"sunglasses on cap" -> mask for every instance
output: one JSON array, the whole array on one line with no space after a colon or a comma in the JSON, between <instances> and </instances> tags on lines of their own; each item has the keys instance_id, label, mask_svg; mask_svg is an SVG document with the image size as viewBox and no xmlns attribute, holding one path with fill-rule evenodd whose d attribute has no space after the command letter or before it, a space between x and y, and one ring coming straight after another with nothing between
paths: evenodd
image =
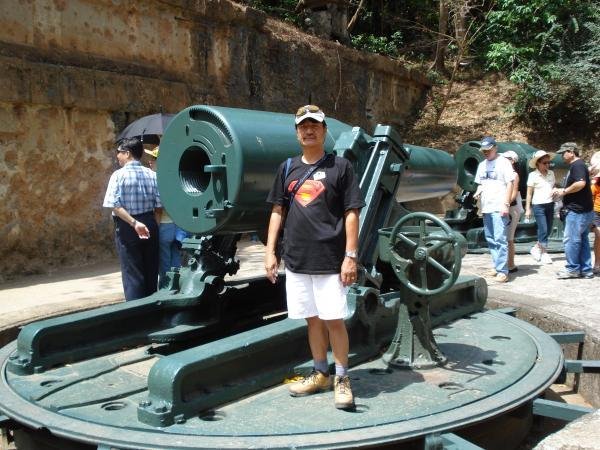
<instances>
[{"instance_id":1,"label":"sunglasses on cap","mask_svg":"<svg viewBox=\"0 0 600 450\"><path fill-rule=\"evenodd\" d=\"M305 105L307 106L303 106L298 109L295 115L296 117L300 117L308 113L316 113L321 111L319 107L315 105Z\"/></svg>"}]
</instances>

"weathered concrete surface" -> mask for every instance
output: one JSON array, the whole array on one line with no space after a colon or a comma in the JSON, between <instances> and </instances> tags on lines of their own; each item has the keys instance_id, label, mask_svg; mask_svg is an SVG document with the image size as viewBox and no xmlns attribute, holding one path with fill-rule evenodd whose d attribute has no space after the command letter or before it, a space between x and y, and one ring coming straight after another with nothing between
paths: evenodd
<instances>
[{"instance_id":1,"label":"weathered concrete surface","mask_svg":"<svg viewBox=\"0 0 600 450\"><path fill-rule=\"evenodd\" d=\"M312 102L320 104L329 115L370 131L378 121L403 127L411 122L429 86L423 76L390 59L361 53L330 41L323 41L270 18L260 12L227 0L183 0L134 2L127 0L2 0L0 8L0 196L0 281L24 274L43 273L58 267L86 265L113 255L110 215L100 207L109 174L115 169L112 150L114 138L134 118L160 111L176 112L191 104L212 104L291 113L298 105Z\"/></svg>"},{"instance_id":2,"label":"weathered concrete surface","mask_svg":"<svg viewBox=\"0 0 600 450\"><path fill-rule=\"evenodd\" d=\"M534 450L596 450L600 449L600 409L595 412L588 414L569 424L559 432L549 436L539 443Z\"/></svg>"}]
</instances>

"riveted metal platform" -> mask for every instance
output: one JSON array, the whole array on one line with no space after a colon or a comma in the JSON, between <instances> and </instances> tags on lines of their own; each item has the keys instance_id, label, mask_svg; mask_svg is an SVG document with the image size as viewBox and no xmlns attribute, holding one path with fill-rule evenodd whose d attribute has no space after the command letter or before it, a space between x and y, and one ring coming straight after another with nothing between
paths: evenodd
<instances>
[{"instance_id":1,"label":"riveted metal platform","mask_svg":"<svg viewBox=\"0 0 600 450\"><path fill-rule=\"evenodd\" d=\"M49 370L42 374L16 375L6 371L6 361L15 350L15 342L1 350L2 380L0 384L1 412L34 429L44 428L54 435L73 441L126 449L175 449L264 447L273 448L341 448L398 443L431 433L456 429L501 415L533 399L553 382L563 366L563 357L558 344L550 337L531 325L501 313L490 311L475 314L434 330L435 337L449 362L443 367L426 370L388 369L380 358L351 368L350 375L356 399L356 411L343 411L334 409L332 392L300 398L290 398L285 385L280 385L208 411L186 421L162 428L155 428L137 421L138 403L145 398L147 374L160 355L142 347Z\"/></svg>"}]
</instances>

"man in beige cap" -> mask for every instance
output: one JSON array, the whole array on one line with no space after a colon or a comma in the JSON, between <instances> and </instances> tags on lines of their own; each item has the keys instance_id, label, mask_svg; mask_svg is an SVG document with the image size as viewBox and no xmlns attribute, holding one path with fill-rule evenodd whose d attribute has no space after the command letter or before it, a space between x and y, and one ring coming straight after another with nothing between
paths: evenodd
<instances>
[{"instance_id":1,"label":"man in beige cap","mask_svg":"<svg viewBox=\"0 0 600 450\"><path fill-rule=\"evenodd\" d=\"M357 278L359 210L365 205L351 164L347 159L326 154L324 146L327 130L324 112L314 104L300 107L295 116L296 135L302 149L302 155L291 158L280 166L267 200L272 205L266 250L265 267L269 280L275 284L279 263L276 253L277 238L281 230L285 228L284 253L288 317L294 319L305 319L308 327L308 337L314 368L309 376L289 387L290 394L295 397L308 395L331 389L327 351L330 343L335 363L334 402L337 409L353 409L354 400L348 375L348 363L349 341L344 319L348 314L346 299L347 289Z\"/></svg>"}]
</instances>

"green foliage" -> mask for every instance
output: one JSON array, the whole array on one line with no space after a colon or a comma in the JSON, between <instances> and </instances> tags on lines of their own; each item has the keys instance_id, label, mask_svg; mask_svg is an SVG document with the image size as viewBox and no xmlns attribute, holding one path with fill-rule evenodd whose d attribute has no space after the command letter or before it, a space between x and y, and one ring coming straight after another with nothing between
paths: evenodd
<instances>
[{"instance_id":1,"label":"green foliage","mask_svg":"<svg viewBox=\"0 0 600 450\"><path fill-rule=\"evenodd\" d=\"M389 37L383 36L375 36L371 34L358 34L351 37L352 45L356 48L365 51L391 56L398 56L398 51L402 46L403 40L402 35L398 30Z\"/></svg>"},{"instance_id":2,"label":"green foliage","mask_svg":"<svg viewBox=\"0 0 600 450\"><path fill-rule=\"evenodd\" d=\"M513 109L520 119L531 124L559 131L568 127L584 132L597 133L600 122L600 92L597 87L600 83L600 50L597 44L600 40L600 8L594 2L585 0L499 0L488 16L485 31L477 44L483 59L489 69L506 72L510 80L522 86Z\"/></svg>"}]
</instances>

